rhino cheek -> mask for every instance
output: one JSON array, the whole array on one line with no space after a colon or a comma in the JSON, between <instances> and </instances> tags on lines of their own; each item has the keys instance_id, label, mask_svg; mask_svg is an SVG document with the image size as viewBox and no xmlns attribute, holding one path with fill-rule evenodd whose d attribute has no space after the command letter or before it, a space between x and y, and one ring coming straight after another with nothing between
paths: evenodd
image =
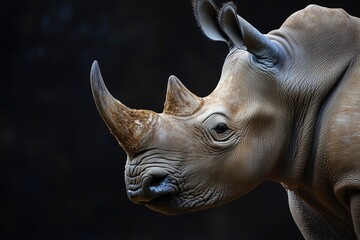
<instances>
[{"instance_id":1,"label":"rhino cheek","mask_svg":"<svg viewBox=\"0 0 360 240\"><path fill-rule=\"evenodd\" d=\"M287 137L283 130L282 123L276 119L271 117L268 121L264 120L260 122L251 124L242 142L235 149L227 167L226 171L229 177L234 179L242 185L241 195L242 195L254 188L261 182L271 177L271 175L275 170L278 163L281 159L282 153L286 146L286 141ZM263 119L267 119L264 116Z\"/></svg>"}]
</instances>

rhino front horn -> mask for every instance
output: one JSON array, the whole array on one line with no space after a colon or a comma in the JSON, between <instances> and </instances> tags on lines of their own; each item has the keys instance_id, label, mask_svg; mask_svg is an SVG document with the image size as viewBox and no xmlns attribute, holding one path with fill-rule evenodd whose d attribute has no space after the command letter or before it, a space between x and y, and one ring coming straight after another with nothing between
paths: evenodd
<instances>
[{"instance_id":1,"label":"rhino front horn","mask_svg":"<svg viewBox=\"0 0 360 240\"><path fill-rule=\"evenodd\" d=\"M94 61L91 68L90 79L93 96L98 110L101 116L107 125L111 132L117 139L119 143L129 156L137 152L142 144L147 138L155 122L156 122L157 114L151 111L145 110L134 110L127 107L112 96L105 86L97 61Z\"/></svg>"}]
</instances>

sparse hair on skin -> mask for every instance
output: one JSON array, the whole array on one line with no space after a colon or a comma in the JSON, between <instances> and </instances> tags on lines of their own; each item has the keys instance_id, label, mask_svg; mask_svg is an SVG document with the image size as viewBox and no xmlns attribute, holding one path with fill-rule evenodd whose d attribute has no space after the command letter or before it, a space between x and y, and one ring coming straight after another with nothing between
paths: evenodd
<instances>
[{"instance_id":1,"label":"sparse hair on skin","mask_svg":"<svg viewBox=\"0 0 360 240\"><path fill-rule=\"evenodd\" d=\"M225 3L223 3L219 11L219 8L217 8L218 20L219 24L221 21L221 15L223 14L221 14L223 10L226 6L231 6L235 11L236 13L237 11L237 7L235 3L231 1ZM193 13L196 19L198 19L198 17L195 9L196 7L197 0L192 0L192 5ZM216 7L216 5L213 1L209 0L215 5Z\"/></svg>"},{"instance_id":2,"label":"sparse hair on skin","mask_svg":"<svg viewBox=\"0 0 360 240\"><path fill-rule=\"evenodd\" d=\"M237 12L237 8L235 4L233 3L235 2L228 1L230 2L223 3L223 4L219 11L218 12L218 23L221 25L222 20L223 12L224 9L229 6L233 9L234 9L235 12Z\"/></svg>"}]
</instances>

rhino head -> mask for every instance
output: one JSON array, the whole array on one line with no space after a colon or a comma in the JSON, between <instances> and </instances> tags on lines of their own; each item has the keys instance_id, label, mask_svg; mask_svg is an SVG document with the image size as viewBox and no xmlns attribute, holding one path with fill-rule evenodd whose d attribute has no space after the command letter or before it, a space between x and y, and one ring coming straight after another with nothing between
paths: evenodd
<instances>
[{"instance_id":1,"label":"rhino head","mask_svg":"<svg viewBox=\"0 0 360 240\"><path fill-rule=\"evenodd\" d=\"M174 75L169 78L163 113L156 113L151 111L130 109L111 96L103 82L97 62L93 63L90 76L93 94L98 110L109 128L127 154L127 160L125 170L125 181L129 199L138 204L144 204L151 209L167 214L175 214L208 208L227 202L248 192L266 179L270 179L276 174L275 169L283 155L289 138L286 132L285 112L279 99L280 89L276 80L281 62L282 51L278 44L258 31L246 21L236 14L236 8L231 4L225 4L219 11L212 1L200 0L194 2L195 15L200 27L206 36L212 40L226 42L231 50L225 60L218 85L211 94L203 98L191 93Z\"/></svg>"}]
</instances>

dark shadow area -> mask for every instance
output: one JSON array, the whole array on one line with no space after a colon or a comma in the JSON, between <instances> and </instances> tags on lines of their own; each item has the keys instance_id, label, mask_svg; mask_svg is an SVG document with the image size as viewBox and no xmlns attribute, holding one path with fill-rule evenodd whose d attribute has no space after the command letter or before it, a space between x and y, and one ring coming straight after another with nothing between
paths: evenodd
<instances>
[{"instance_id":1,"label":"dark shadow area","mask_svg":"<svg viewBox=\"0 0 360 240\"><path fill-rule=\"evenodd\" d=\"M40 0L36 1L5 1L0 4L2 29L2 72L0 100L0 175L1 185L0 208L0 239L225 239L303 239L289 214L286 193L279 184L266 182L249 194L224 206L200 212L174 216L165 216L134 204L127 199L123 177L126 155L113 138L98 113L92 98L89 81L90 68L94 59L98 60L106 83L113 95L132 108L142 108L162 112L168 75L175 74L192 91L200 96L206 96L214 89L219 78L223 61L228 52L227 45L207 40L198 28L194 19L191 1L140 0L134 1L58 1ZM289 15L307 5L309 1L245 1L236 1L239 13L263 33L278 28ZM343 8L352 15L360 16L360 11L355 7L356 1L311 1L321 5Z\"/></svg>"}]
</instances>

